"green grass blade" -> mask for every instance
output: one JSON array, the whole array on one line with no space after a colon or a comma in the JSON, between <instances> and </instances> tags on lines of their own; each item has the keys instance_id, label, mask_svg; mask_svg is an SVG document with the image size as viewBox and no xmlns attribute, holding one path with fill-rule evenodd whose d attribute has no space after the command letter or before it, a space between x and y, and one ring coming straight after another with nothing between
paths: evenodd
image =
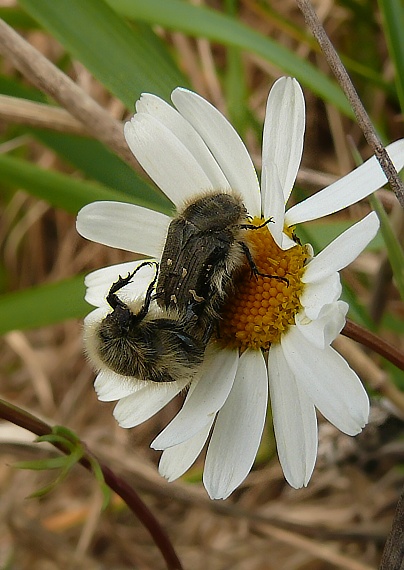
<instances>
[{"instance_id":1,"label":"green grass blade","mask_svg":"<svg viewBox=\"0 0 404 570\"><path fill-rule=\"evenodd\" d=\"M402 113L404 113L404 6L402 0L379 0L379 4L382 16L384 30L389 50L390 56L394 64L396 73L395 74L396 85L401 107Z\"/></svg>"},{"instance_id":2,"label":"green grass blade","mask_svg":"<svg viewBox=\"0 0 404 570\"><path fill-rule=\"evenodd\" d=\"M106 186L128 195L128 200L144 205L148 205L153 209L160 211L171 211L169 200L158 190L146 182L127 164L115 155L100 142L89 138L46 130L31 128L17 127L24 132L29 131L35 138L58 154L60 158L77 168L87 176ZM7 95L40 102L46 102L46 98L41 92L27 87L14 80L0 75L0 93Z\"/></svg>"},{"instance_id":3,"label":"green grass blade","mask_svg":"<svg viewBox=\"0 0 404 570\"><path fill-rule=\"evenodd\" d=\"M22 29L34 29L38 28L38 23L27 14L17 7L0 7L0 18L13 28Z\"/></svg>"},{"instance_id":4,"label":"green grass blade","mask_svg":"<svg viewBox=\"0 0 404 570\"><path fill-rule=\"evenodd\" d=\"M246 127L247 126L248 118L246 103L247 97L247 87L243 60L241 50L235 47L229 46L227 49L226 59L227 61L225 77L225 90L228 114L230 121L243 139ZM237 16L238 0L226 0L225 4L228 15L234 18Z\"/></svg>"},{"instance_id":5,"label":"green grass blade","mask_svg":"<svg viewBox=\"0 0 404 570\"><path fill-rule=\"evenodd\" d=\"M28 99L32 101L43 103L47 102L46 96L38 90L28 87L23 83L4 75L0 75L0 93L6 95Z\"/></svg>"},{"instance_id":6,"label":"green grass blade","mask_svg":"<svg viewBox=\"0 0 404 570\"><path fill-rule=\"evenodd\" d=\"M352 117L353 113L347 100L341 89L332 81L307 61L297 56L291 51L234 19L209 8L194 6L180 0L106 0L119 13L135 20L139 20L152 24L158 24L166 28L178 30L193 36L202 36L225 45L237 47L257 55L270 62L286 73L294 76L303 84L328 102L332 103L344 113Z\"/></svg>"},{"instance_id":7,"label":"green grass blade","mask_svg":"<svg viewBox=\"0 0 404 570\"><path fill-rule=\"evenodd\" d=\"M179 85L186 85L186 81L171 59L168 53L162 53L161 41L144 26L136 26L132 28L113 10L102 0L20 0L20 5L61 43L72 55L83 63L100 82L131 109L142 91L150 91L168 99L172 89Z\"/></svg>"},{"instance_id":8,"label":"green grass blade","mask_svg":"<svg viewBox=\"0 0 404 570\"><path fill-rule=\"evenodd\" d=\"M82 137L54 132L35 129L29 129L35 138L53 150L63 159L81 171L88 177L107 187L127 196L128 201L160 211L171 212L173 207L164 194L146 182L128 165L97 141Z\"/></svg>"},{"instance_id":9,"label":"green grass blade","mask_svg":"<svg viewBox=\"0 0 404 570\"><path fill-rule=\"evenodd\" d=\"M380 220L380 228L386 247L388 256L395 280L396 285L399 291L401 299L404 301L404 252L393 230L388 216L376 194L372 194L369 198L371 205L376 212Z\"/></svg>"},{"instance_id":10,"label":"green grass blade","mask_svg":"<svg viewBox=\"0 0 404 570\"><path fill-rule=\"evenodd\" d=\"M83 274L73 278L20 291L0 295L0 335L15 329L24 330L49 325L73 318L82 318L92 309L84 300L85 288Z\"/></svg>"},{"instance_id":11,"label":"green grass blade","mask_svg":"<svg viewBox=\"0 0 404 570\"><path fill-rule=\"evenodd\" d=\"M70 176L61 173L40 168L24 160L10 156L0 154L0 177L3 184L13 187L23 188L30 194L46 201L53 206L74 214L85 205L96 200L112 200L135 203L147 207L153 208L154 203L146 199L142 201L135 195L131 196L99 184L75 179Z\"/></svg>"}]
</instances>

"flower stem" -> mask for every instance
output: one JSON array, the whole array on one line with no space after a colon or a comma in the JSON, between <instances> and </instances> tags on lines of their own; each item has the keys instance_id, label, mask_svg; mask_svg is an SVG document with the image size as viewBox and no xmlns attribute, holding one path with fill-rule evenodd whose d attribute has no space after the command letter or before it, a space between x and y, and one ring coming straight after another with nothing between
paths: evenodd
<instances>
[{"instance_id":1,"label":"flower stem","mask_svg":"<svg viewBox=\"0 0 404 570\"><path fill-rule=\"evenodd\" d=\"M404 353L377 335L348 319L347 320L345 326L340 333L368 347L388 360L393 364L402 370L404 370Z\"/></svg>"},{"instance_id":2,"label":"flower stem","mask_svg":"<svg viewBox=\"0 0 404 570\"><path fill-rule=\"evenodd\" d=\"M361 351L361 358L356 357L353 363L354 369L358 371L362 369L362 373L371 387L388 400L399 410L404 414L404 394L390 379L388 373L381 370L367 358L365 363L363 359L364 355ZM348 321L342 332L344 335L368 347L381 355L402 369L404 369L404 354L394 347L373 333L350 321Z\"/></svg>"},{"instance_id":3,"label":"flower stem","mask_svg":"<svg viewBox=\"0 0 404 570\"><path fill-rule=\"evenodd\" d=\"M380 570L398 570L402 569L404 554L404 491L403 491L399 500L390 533L384 548L380 566Z\"/></svg>"},{"instance_id":4,"label":"flower stem","mask_svg":"<svg viewBox=\"0 0 404 570\"><path fill-rule=\"evenodd\" d=\"M86 469L92 472L92 465L91 458L96 459L102 472L105 482L115 493L121 497L126 504L132 511L143 525L147 528L165 560L168 570L182 570L182 565L176 554L173 546L166 533L157 520L130 485L108 467L100 462L96 458L86 447L86 453L79 461ZM52 434L52 427L31 414L18 407L0 399L0 417L33 433L39 436L49 435ZM54 442L53 445L65 454L70 454L69 449L62 443Z\"/></svg>"},{"instance_id":5,"label":"flower stem","mask_svg":"<svg viewBox=\"0 0 404 570\"><path fill-rule=\"evenodd\" d=\"M332 43L326 33L310 1L311 0L297 0L297 5L303 14L307 24L320 46L328 63L351 105L359 125L367 142L372 149L396 196L400 204L404 209L404 187L388 154L375 130L371 121L359 97L351 80Z\"/></svg>"}]
</instances>

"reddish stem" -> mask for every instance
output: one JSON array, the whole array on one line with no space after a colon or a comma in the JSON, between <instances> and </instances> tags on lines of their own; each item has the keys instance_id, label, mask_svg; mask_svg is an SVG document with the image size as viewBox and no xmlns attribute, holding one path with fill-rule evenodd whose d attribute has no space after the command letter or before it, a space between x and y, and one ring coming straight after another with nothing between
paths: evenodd
<instances>
[{"instance_id":1,"label":"reddish stem","mask_svg":"<svg viewBox=\"0 0 404 570\"><path fill-rule=\"evenodd\" d=\"M394 346L377 335L348 319L345 326L340 333L368 347L388 360L402 370L404 370L404 353Z\"/></svg>"},{"instance_id":2,"label":"reddish stem","mask_svg":"<svg viewBox=\"0 0 404 570\"><path fill-rule=\"evenodd\" d=\"M173 546L168 536L157 520L140 498L133 488L124 480L113 472L110 468L98 461L89 450L87 453L79 462L88 470L92 473L92 467L88 456L94 457L98 462L103 474L105 482L117 495L119 495L140 521L148 530L156 545L159 549L166 562L168 570L182 570L182 565L176 554ZM0 417L33 433L39 436L48 435L52 434L52 428L48 425L29 413L20 408L0 399ZM69 450L61 443L54 442L53 445L65 454L69 454Z\"/></svg>"}]
</instances>

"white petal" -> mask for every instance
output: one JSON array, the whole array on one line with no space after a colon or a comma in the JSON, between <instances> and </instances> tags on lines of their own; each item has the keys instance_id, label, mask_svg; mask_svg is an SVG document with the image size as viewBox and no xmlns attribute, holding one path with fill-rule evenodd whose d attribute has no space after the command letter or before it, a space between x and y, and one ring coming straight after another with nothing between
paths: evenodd
<instances>
[{"instance_id":1,"label":"white petal","mask_svg":"<svg viewBox=\"0 0 404 570\"><path fill-rule=\"evenodd\" d=\"M263 137L262 163L267 167L270 175L273 162L276 166L283 194L283 201L286 203L292 190L301 161L305 127L305 105L303 93L299 84L293 77L282 77L275 82L269 94L266 110ZM265 191L271 192L271 183Z\"/></svg>"},{"instance_id":2,"label":"white petal","mask_svg":"<svg viewBox=\"0 0 404 570\"><path fill-rule=\"evenodd\" d=\"M175 135L182 144L188 149L209 179L213 188L223 190L231 188L219 166L204 142L196 131L180 113L170 105L155 95L149 94L143 94L135 106L138 113L147 113L151 115Z\"/></svg>"},{"instance_id":3,"label":"white petal","mask_svg":"<svg viewBox=\"0 0 404 570\"><path fill-rule=\"evenodd\" d=\"M365 390L358 377L343 358L331 347L319 349L309 343L294 325L281 339L282 348L288 364L294 373L297 381L323 415L340 430L349 435L355 435L361 431L368 421L369 409L369 400Z\"/></svg>"},{"instance_id":4,"label":"white petal","mask_svg":"<svg viewBox=\"0 0 404 570\"><path fill-rule=\"evenodd\" d=\"M143 168L174 204L178 205L191 198L196 194L212 189L212 184L202 167L188 149L175 135L159 121L149 114L142 113L133 117L124 127L124 134L129 147Z\"/></svg>"},{"instance_id":5,"label":"white petal","mask_svg":"<svg viewBox=\"0 0 404 570\"><path fill-rule=\"evenodd\" d=\"M282 245L284 224L285 206L283 192L277 172L277 168L275 163L270 164L269 162L262 168L262 198L263 216L265 220L272 218L272 222L268 224L268 228L272 236L279 247Z\"/></svg>"},{"instance_id":6,"label":"white petal","mask_svg":"<svg viewBox=\"0 0 404 570\"><path fill-rule=\"evenodd\" d=\"M170 481L175 480L188 470L197 458L204 446L215 418L214 416L209 423L200 431L190 439L188 441L165 450L162 455L159 464L159 470L160 474Z\"/></svg>"},{"instance_id":7,"label":"white petal","mask_svg":"<svg viewBox=\"0 0 404 570\"><path fill-rule=\"evenodd\" d=\"M315 219L334 213L355 203L369 195L385 184L387 180L376 158L374 156L360 166L339 180L317 193L296 205L291 208L286 214L286 224L290 226L298 223ZM397 171L401 170L404 164L404 139L401 139L385 147Z\"/></svg>"},{"instance_id":8,"label":"white petal","mask_svg":"<svg viewBox=\"0 0 404 570\"><path fill-rule=\"evenodd\" d=\"M312 283L306 283L302 294L299 300L303 307L307 317L311 319L316 319L322 307L327 304L332 303L338 300L342 291L340 276L338 272L334 272L323 280L316 281Z\"/></svg>"},{"instance_id":9,"label":"white petal","mask_svg":"<svg viewBox=\"0 0 404 570\"><path fill-rule=\"evenodd\" d=\"M271 403L274 427L279 459L286 479L293 488L300 488L307 485L314 468L317 452L317 420L314 405L297 383L295 377L287 363L280 345L272 345L268 356L268 371Z\"/></svg>"},{"instance_id":10,"label":"white petal","mask_svg":"<svg viewBox=\"0 0 404 570\"><path fill-rule=\"evenodd\" d=\"M131 273L140 265L145 262L143 260L124 263L106 267L93 271L85 277L86 292L85 299L88 303L97 306L105 305L107 296L112 284L118 280L119 276L124 277ZM121 289L120 293L132 300L141 295L146 291L148 285L154 277L156 270L156 265L145 265L135 275L130 283Z\"/></svg>"},{"instance_id":11,"label":"white petal","mask_svg":"<svg viewBox=\"0 0 404 570\"><path fill-rule=\"evenodd\" d=\"M265 421L268 397L268 385L266 365L262 354L258 351L247 350L240 358L239 366L232 390L225 404L218 414L207 453L203 478L205 486L210 497L214 499L227 498L232 492L247 476L254 462L259 446Z\"/></svg>"},{"instance_id":12,"label":"white petal","mask_svg":"<svg viewBox=\"0 0 404 570\"><path fill-rule=\"evenodd\" d=\"M109 311L108 307L105 303L100 307L98 307L85 316L84 321L85 328L86 327L90 327L98 325L103 318L104 318Z\"/></svg>"},{"instance_id":13,"label":"white petal","mask_svg":"<svg viewBox=\"0 0 404 570\"><path fill-rule=\"evenodd\" d=\"M207 101L195 93L178 87L172 93L172 100L179 111L197 131L202 138L217 161L232 189L237 192L243 197L243 201L250 215L255 216L261 216L259 186L255 169L249 154L243 142L233 127L221 113Z\"/></svg>"},{"instance_id":14,"label":"white petal","mask_svg":"<svg viewBox=\"0 0 404 570\"><path fill-rule=\"evenodd\" d=\"M228 396L233 384L237 369L239 357L237 350L220 350L205 356L205 363L206 367L201 377L195 384L195 388L189 392L183 407L171 422L152 443L151 447L155 449L165 449L181 443L190 439L213 420L217 411L221 409Z\"/></svg>"},{"instance_id":15,"label":"white petal","mask_svg":"<svg viewBox=\"0 0 404 570\"><path fill-rule=\"evenodd\" d=\"M76 224L77 230L82 236L90 240L112 247L138 253L148 256L160 258L162 252L171 218L161 213L131 204L108 201L90 203L79 211Z\"/></svg>"},{"instance_id":16,"label":"white petal","mask_svg":"<svg viewBox=\"0 0 404 570\"><path fill-rule=\"evenodd\" d=\"M113 413L120 426L124 428L131 428L145 421L155 414L177 395L185 386L175 382L162 385L150 382L143 386L136 392L120 400L116 406Z\"/></svg>"},{"instance_id":17,"label":"white petal","mask_svg":"<svg viewBox=\"0 0 404 570\"><path fill-rule=\"evenodd\" d=\"M99 372L99 371L108 369L100 357L98 347L99 347L98 334L99 325L110 311L107 305L97 308L91 312L85 317L83 325L83 339L84 351L93 368Z\"/></svg>"},{"instance_id":18,"label":"white petal","mask_svg":"<svg viewBox=\"0 0 404 570\"><path fill-rule=\"evenodd\" d=\"M350 264L365 248L375 236L378 230L380 223L375 212L373 212L344 232L339 236L309 262L305 271L302 277L302 281L306 283L318 281L326 278Z\"/></svg>"},{"instance_id":19,"label":"white petal","mask_svg":"<svg viewBox=\"0 0 404 570\"><path fill-rule=\"evenodd\" d=\"M105 402L118 400L131 394L137 391L142 384L143 383L138 382L133 379L119 375L109 370L103 370L98 374L94 383L94 386L98 399Z\"/></svg>"},{"instance_id":20,"label":"white petal","mask_svg":"<svg viewBox=\"0 0 404 570\"><path fill-rule=\"evenodd\" d=\"M310 343L314 345L318 348L322 349L330 345L333 340L338 336L345 324L346 320L346 315L349 308L349 305L343 301L337 301L337 302L325 305L321 309L316 319L310 320L303 310L295 316L295 322L300 331Z\"/></svg>"}]
</instances>

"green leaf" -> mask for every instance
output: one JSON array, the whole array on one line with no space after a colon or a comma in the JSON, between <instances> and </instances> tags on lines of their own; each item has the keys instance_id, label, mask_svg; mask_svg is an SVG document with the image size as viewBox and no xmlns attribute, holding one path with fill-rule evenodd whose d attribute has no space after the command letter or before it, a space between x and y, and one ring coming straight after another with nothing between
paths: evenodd
<instances>
[{"instance_id":1,"label":"green leaf","mask_svg":"<svg viewBox=\"0 0 404 570\"><path fill-rule=\"evenodd\" d=\"M0 296L0 335L15 329L24 330L54 324L72 318L82 318L92 309L84 300L85 288L83 274L73 278L20 291L5 294Z\"/></svg>"},{"instance_id":2,"label":"green leaf","mask_svg":"<svg viewBox=\"0 0 404 570\"><path fill-rule=\"evenodd\" d=\"M118 12L130 18L176 30L198 37L202 36L225 45L237 47L260 56L285 72L294 76L304 85L310 88L315 93L334 105L347 115L353 117L353 113L347 100L341 89L332 81L315 67L275 41L266 37L233 18L206 7L194 6L181 0L107 0L110 5Z\"/></svg>"},{"instance_id":3,"label":"green leaf","mask_svg":"<svg viewBox=\"0 0 404 570\"><path fill-rule=\"evenodd\" d=\"M65 426L61 425L54 425L52 428L52 434L56 435L75 445L81 446L82 444L81 440L77 434L70 429ZM42 437L44 436L39 436Z\"/></svg>"},{"instance_id":4,"label":"green leaf","mask_svg":"<svg viewBox=\"0 0 404 570\"><path fill-rule=\"evenodd\" d=\"M404 8L402 0L379 0L379 5L382 15L383 26L389 50L389 53L395 67L395 80L402 113L404 113Z\"/></svg>"},{"instance_id":5,"label":"green leaf","mask_svg":"<svg viewBox=\"0 0 404 570\"><path fill-rule=\"evenodd\" d=\"M225 85L227 108L230 121L243 139L248 121L248 114L246 105L247 95L247 88L242 55L241 50L235 47L229 46L226 55L227 63L225 79ZM226 0L227 13L232 16L237 15L238 0Z\"/></svg>"},{"instance_id":6,"label":"green leaf","mask_svg":"<svg viewBox=\"0 0 404 570\"><path fill-rule=\"evenodd\" d=\"M124 162L98 141L83 137L29 127L23 131L28 130L35 138L58 154L62 159L80 170L87 176L128 196L128 200L140 205L146 206L159 211L170 212L172 208L169 200L157 188L153 187L144 180ZM7 95L45 103L47 98L40 92L22 85L18 82L7 77L0 76L0 92Z\"/></svg>"},{"instance_id":7,"label":"green leaf","mask_svg":"<svg viewBox=\"0 0 404 570\"><path fill-rule=\"evenodd\" d=\"M23 29L34 29L38 28L37 23L25 13L21 9L12 7L0 7L0 18L6 22L10 26L14 28Z\"/></svg>"},{"instance_id":8,"label":"green leaf","mask_svg":"<svg viewBox=\"0 0 404 570\"><path fill-rule=\"evenodd\" d=\"M151 186L124 162L105 147L100 142L83 137L30 128L29 130L35 138L53 150L63 159L80 170L88 177L126 196L126 200L159 211L168 213L172 211L172 205L168 198L155 187Z\"/></svg>"},{"instance_id":9,"label":"green leaf","mask_svg":"<svg viewBox=\"0 0 404 570\"><path fill-rule=\"evenodd\" d=\"M74 452L77 446L77 442L72 442L61 435L55 433L47 434L36 438L36 442L41 443L50 443L56 446L60 444L64 446L68 450L70 454Z\"/></svg>"},{"instance_id":10,"label":"green leaf","mask_svg":"<svg viewBox=\"0 0 404 570\"><path fill-rule=\"evenodd\" d=\"M102 491L103 499L102 510L106 509L110 502L112 497L112 491L105 482L105 481L101 466L97 459L92 455L88 453L87 458L91 465L92 471L100 487L101 493Z\"/></svg>"},{"instance_id":11,"label":"green leaf","mask_svg":"<svg viewBox=\"0 0 404 570\"><path fill-rule=\"evenodd\" d=\"M397 287L400 293L401 300L404 300L404 252L393 230L388 216L376 194L372 194L369 198L371 204L378 216L380 221L380 230L387 248L387 252Z\"/></svg>"},{"instance_id":12,"label":"green leaf","mask_svg":"<svg viewBox=\"0 0 404 570\"><path fill-rule=\"evenodd\" d=\"M84 446L76 434L64 426L57 425L52 428L52 432L38 437L35 442L47 442L57 446L63 445L66 454L60 457L30 461L19 462L13 466L22 469L44 470L47 469L61 469L55 480L31 494L29 498L41 497L53 490L55 487L65 479L71 470L82 458L85 454Z\"/></svg>"},{"instance_id":13,"label":"green leaf","mask_svg":"<svg viewBox=\"0 0 404 570\"><path fill-rule=\"evenodd\" d=\"M63 456L64 461L60 472L56 478L49 484L43 487L29 495L28 498L36 498L41 497L50 492L58 485L64 481L70 472L73 467L78 463L83 456L84 453L82 449L77 448L70 454L64 457Z\"/></svg>"},{"instance_id":14,"label":"green leaf","mask_svg":"<svg viewBox=\"0 0 404 570\"><path fill-rule=\"evenodd\" d=\"M0 75L0 92L6 95L29 99L29 100L38 102L43 103L47 102L46 96L41 92L35 89L28 87L22 83L15 80L7 76Z\"/></svg>"},{"instance_id":15,"label":"green leaf","mask_svg":"<svg viewBox=\"0 0 404 570\"><path fill-rule=\"evenodd\" d=\"M16 462L12 464L13 468L26 470L39 470L37 471L46 470L59 469L65 466L66 462L66 455L51 458L38 460L24 461Z\"/></svg>"},{"instance_id":16,"label":"green leaf","mask_svg":"<svg viewBox=\"0 0 404 570\"><path fill-rule=\"evenodd\" d=\"M131 27L113 10L102 0L19 0L20 5L61 43L72 55L83 63L100 82L123 102L128 108L132 108L136 99L146 90L168 99L171 91L178 85L187 85L187 81L176 67L167 52L163 52L160 40L148 29L140 25Z\"/></svg>"},{"instance_id":17,"label":"green leaf","mask_svg":"<svg viewBox=\"0 0 404 570\"><path fill-rule=\"evenodd\" d=\"M23 188L32 195L44 200L55 207L64 209L68 212L75 214L85 205L96 200L112 200L135 203L145 207L156 208L155 202L146 198L140 200L135 188L132 196L95 183L79 180L58 172L42 169L24 160L10 156L0 154L0 176L3 183L14 187ZM165 211L170 212L169 207Z\"/></svg>"}]
</instances>

